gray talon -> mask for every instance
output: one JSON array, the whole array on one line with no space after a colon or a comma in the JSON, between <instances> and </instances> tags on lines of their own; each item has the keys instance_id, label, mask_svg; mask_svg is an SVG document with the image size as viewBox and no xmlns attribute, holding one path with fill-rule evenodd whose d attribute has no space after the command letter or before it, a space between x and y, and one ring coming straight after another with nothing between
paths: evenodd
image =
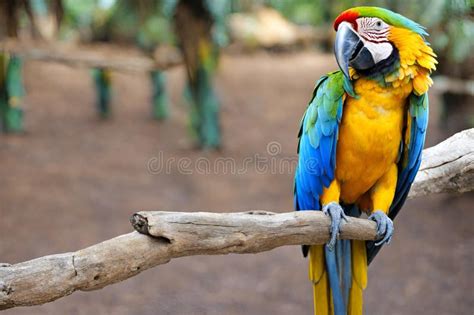
<instances>
[{"instance_id":1,"label":"gray talon","mask_svg":"<svg viewBox=\"0 0 474 315\"><path fill-rule=\"evenodd\" d=\"M348 221L347 217L342 208L339 204L335 202L331 202L323 207L323 214L331 216L331 225L330 229L331 237L327 244L328 248L332 251L335 246L337 237L339 234L341 224L343 220L347 222Z\"/></svg>"},{"instance_id":2,"label":"gray talon","mask_svg":"<svg viewBox=\"0 0 474 315\"><path fill-rule=\"evenodd\" d=\"M369 215L369 219L375 221L377 225L377 237L380 239L374 245L379 246L385 243L389 244L392 238L394 229L393 221L382 211L378 210Z\"/></svg>"}]
</instances>

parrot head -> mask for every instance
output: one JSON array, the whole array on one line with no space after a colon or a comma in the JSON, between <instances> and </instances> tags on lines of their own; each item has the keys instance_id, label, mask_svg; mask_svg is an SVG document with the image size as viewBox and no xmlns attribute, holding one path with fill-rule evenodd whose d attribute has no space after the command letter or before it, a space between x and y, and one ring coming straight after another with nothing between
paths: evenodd
<instances>
[{"instance_id":1,"label":"parrot head","mask_svg":"<svg viewBox=\"0 0 474 315\"><path fill-rule=\"evenodd\" d=\"M436 56L424 37L428 35L424 28L417 23L401 15L386 9L375 7L355 7L341 13L334 22L334 27L337 33L335 43L335 54L337 62L344 75L350 79L354 71L360 74L370 74L376 72L391 72L395 66L411 66L415 65L420 67L407 74L412 80L417 74L415 70L430 72L435 69Z\"/></svg>"}]
</instances>

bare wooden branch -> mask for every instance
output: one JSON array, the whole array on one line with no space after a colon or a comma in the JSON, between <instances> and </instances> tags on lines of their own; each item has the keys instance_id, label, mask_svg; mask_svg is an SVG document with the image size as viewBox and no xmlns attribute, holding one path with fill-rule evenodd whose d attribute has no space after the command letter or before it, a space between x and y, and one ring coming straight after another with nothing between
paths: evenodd
<instances>
[{"instance_id":1,"label":"bare wooden branch","mask_svg":"<svg viewBox=\"0 0 474 315\"><path fill-rule=\"evenodd\" d=\"M409 194L409 198L419 197L431 194L442 193L462 193L474 190L474 127L473 128L460 132L435 146L424 150L422 164Z\"/></svg>"},{"instance_id":2,"label":"bare wooden branch","mask_svg":"<svg viewBox=\"0 0 474 315\"><path fill-rule=\"evenodd\" d=\"M314 211L292 212L278 214L260 211L242 213L138 212L130 219L134 228L142 234L135 232L117 237L75 252L41 257L33 260L12 265L0 264L0 310L20 306L38 305L66 296L77 290L85 291L98 289L116 282L122 281L156 265L164 264L177 257L196 255L216 255L232 253L255 253L270 250L283 245L323 244L328 240L330 220L323 213ZM432 148L426 150L420 173L415 180L410 197L417 197L440 192L461 192L474 190L474 175L474 128L460 133ZM340 238L347 239L372 240L376 237L375 223L365 219L350 218L348 222L343 224Z\"/></svg>"},{"instance_id":3,"label":"bare wooden branch","mask_svg":"<svg viewBox=\"0 0 474 315\"><path fill-rule=\"evenodd\" d=\"M195 213L177 212L139 212L132 217L132 224L137 231L152 236L170 244L170 248L176 257L192 255L239 253L255 253L270 250L274 248L286 245L317 244L323 244L328 241L330 222L330 218L319 212L303 212L292 212L279 214L263 211L254 211L242 213L207 213L199 212ZM374 223L369 221L351 218L347 224L342 228L341 238L346 239L373 240L375 236Z\"/></svg>"},{"instance_id":4,"label":"bare wooden branch","mask_svg":"<svg viewBox=\"0 0 474 315\"><path fill-rule=\"evenodd\" d=\"M60 63L66 65L76 67L101 68L106 68L111 70L133 72L159 70L163 70L182 64L182 57L178 50L171 47L165 46L158 48L152 57L134 48L109 44L77 45L73 45L56 43L34 42L23 42L12 40L0 42L0 51L5 51L10 53L14 53L26 59L39 60L43 61Z\"/></svg>"},{"instance_id":5,"label":"bare wooden branch","mask_svg":"<svg viewBox=\"0 0 474 315\"><path fill-rule=\"evenodd\" d=\"M70 294L77 290L85 291L98 289L133 276L151 267L169 262L172 258L194 255L213 255L233 253L254 253L270 250L278 246L304 244L323 244L329 239L330 219L320 212L294 212L278 214L260 211L244 213L220 213L140 212L134 215L131 220L133 225L141 231L155 237L149 237L136 232L120 236L76 252L47 256L14 265L0 267L0 309L42 304ZM351 218L342 228L341 238L373 240L376 234L374 222L362 219Z\"/></svg>"},{"instance_id":6,"label":"bare wooden branch","mask_svg":"<svg viewBox=\"0 0 474 315\"><path fill-rule=\"evenodd\" d=\"M9 266L7 265L0 266L0 310L18 306L27 306L43 304L68 295L77 290L87 291L101 288L105 286L128 278L145 269L167 262L166 248L156 239L135 232L111 239L101 243L73 253L67 253L47 256Z\"/></svg>"},{"instance_id":7,"label":"bare wooden branch","mask_svg":"<svg viewBox=\"0 0 474 315\"><path fill-rule=\"evenodd\" d=\"M434 79L435 83L434 85L434 89L443 93L449 92L453 93L470 95L473 96L474 94L474 80L464 80L452 77L440 76L436 76Z\"/></svg>"}]
</instances>

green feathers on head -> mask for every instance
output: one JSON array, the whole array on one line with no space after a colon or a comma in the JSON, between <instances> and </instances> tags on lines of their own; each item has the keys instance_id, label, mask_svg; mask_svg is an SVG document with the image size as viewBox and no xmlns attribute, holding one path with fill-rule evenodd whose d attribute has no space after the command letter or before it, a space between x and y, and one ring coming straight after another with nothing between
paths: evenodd
<instances>
[{"instance_id":1,"label":"green feathers on head","mask_svg":"<svg viewBox=\"0 0 474 315\"><path fill-rule=\"evenodd\" d=\"M405 28L410 30L422 36L428 36L428 34L423 26L413 21L402 15L386 9L378 7L360 6L362 7L355 7L347 10L341 13L336 19L334 23L334 26L336 30L338 25L343 21L351 22L360 17L376 17L381 19L388 24L396 27Z\"/></svg>"}]
</instances>

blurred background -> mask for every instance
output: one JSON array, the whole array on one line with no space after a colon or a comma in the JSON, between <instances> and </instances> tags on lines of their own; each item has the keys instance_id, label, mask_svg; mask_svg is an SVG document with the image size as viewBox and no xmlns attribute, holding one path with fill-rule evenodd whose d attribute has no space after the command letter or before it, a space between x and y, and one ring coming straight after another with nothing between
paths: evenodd
<instances>
[{"instance_id":1,"label":"blurred background","mask_svg":"<svg viewBox=\"0 0 474 315\"><path fill-rule=\"evenodd\" d=\"M210 173L184 172L174 163L165 173L150 169L150 161L188 158L193 162L204 159L212 164L220 158L230 158L238 167L256 154L277 159L295 159L299 123L319 76L338 68L331 50L335 34L331 22L342 11L355 5L375 5L392 9L426 26L440 62L430 94L430 121L427 146L433 145L459 131L474 127L474 58L472 52L474 40L473 2L469 0L396 1L240 0L4 0L0 2L0 162L0 262L15 263L50 254L73 251L131 231L128 216L139 210L211 211L220 212L253 210L290 211L293 206L293 170L263 171L251 163L244 172L234 173L221 169ZM42 306L6 310L7 314L312 314L311 286L307 278L307 262L296 245L254 255L179 258L128 280L91 293L77 292L70 296ZM473 258L474 238L473 193L461 195L438 195L409 201L397 219L394 239L371 265L365 298L366 314L471 314L474 304ZM277 143L277 151L270 151L270 145Z\"/></svg>"}]
</instances>

